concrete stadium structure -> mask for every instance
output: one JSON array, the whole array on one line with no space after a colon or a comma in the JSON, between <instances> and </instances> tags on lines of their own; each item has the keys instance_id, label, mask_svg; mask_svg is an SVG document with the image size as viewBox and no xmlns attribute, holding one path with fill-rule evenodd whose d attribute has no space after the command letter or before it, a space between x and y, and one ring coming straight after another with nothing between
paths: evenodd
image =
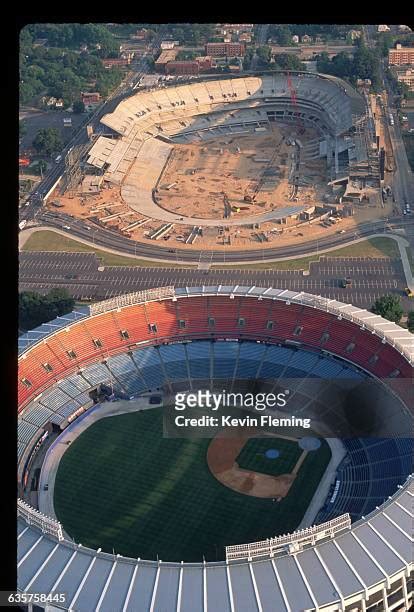
<instances>
[{"instance_id":1,"label":"concrete stadium structure","mask_svg":"<svg viewBox=\"0 0 414 612\"><path fill-rule=\"evenodd\" d=\"M292 135L299 120L305 126L315 128L319 136L306 145L309 159L326 159L329 180L344 180L349 174L352 166L359 177L370 177L371 167L368 162L375 139L365 99L343 80L331 76L304 72L291 73L291 86L295 92L295 103L284 73L273 72L259 76L207 80L189 84L139 92L121 102L114 111L104 116L101 121L115 137L99 136L88 154L88 163L103 174L106 180L121 187L122 198L130 208L148 217L179 225L196 224L200 226L216 226L217 220L183 216L159 207L154 198L154 189L175 143L202 143L211 137L252 133L273 121L292 124ZM279 220L299 213L307 206L289 205L251 218L247 216L243 219L226 219L226 225L247 225L253 222Z\"/></svg>"},{"instance_id":2,"label":"concrete stadium structure","mask_svg":"<svg viewBox=\"0 0 414 612\"><path fill-rule=\"evenodd\" d=\"M20 500L18 507L18 581L21 592L67 592L66 604L42 605L47 610L156 611L206 612L213 609L232 612L322 610L326 611L409 610L413 599L409 584L413 574L412 539L414 484L410 475L383 504L352 524L346 513L315 527L264 542L228 548L227 561L212 563L179 563L133 559L90 549L66 539L60 525ZM124 373L121 388L128 388L131 370L123 362L140 350L176 342L231 339L257 342L276 350L304 348L321 361L333 359L386 385L405 409L405 419L412 419L413 336L409 332L363 309L301 292L256 287L218 286L186 288L168 287L120 296L57 319L19 338L19 495L24 496L25 477L35 454L47 438L45 424L57 424L91 404L88 391L102 381L102 371L115 359ZM149 390L143 377L137 392ZM135 378L139 378L139 366L134 366ZM160 372L160 365L149 368ZM171 371L164 362L164 372Z\"/></svg>"}]
</instances>

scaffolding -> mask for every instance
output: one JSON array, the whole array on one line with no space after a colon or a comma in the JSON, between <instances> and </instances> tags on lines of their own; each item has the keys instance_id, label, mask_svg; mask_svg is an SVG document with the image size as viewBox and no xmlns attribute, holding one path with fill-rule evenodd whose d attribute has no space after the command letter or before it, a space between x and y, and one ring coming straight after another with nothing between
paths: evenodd
<instances>
[{"instance_id":1,"label":"scaffolding","mask_svg":"<svg viewBox=\"0 0 414 612\"><path fill-rule=\"evenodd\" d=\"M65 168L60 189L61 195L68 193L70 196L74 196L78 189L85 175L82 166L82 161L85 157L87 153L92 146L93 142L87 142L86 144L75 146L69 150L65 157Z\"/></svg>"}]
</instances>

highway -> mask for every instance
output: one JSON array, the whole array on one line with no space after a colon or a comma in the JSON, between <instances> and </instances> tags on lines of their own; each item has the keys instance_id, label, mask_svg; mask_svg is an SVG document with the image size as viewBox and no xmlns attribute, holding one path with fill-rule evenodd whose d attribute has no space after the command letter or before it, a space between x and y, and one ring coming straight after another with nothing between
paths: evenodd
<instances>
[{"instance_id":1,"label":"highway","mask_svg":"<svg viewBox=\"0 0 414 612\"><path fill-rule=\"evenodd\" d=\"M357 231L347 231L341 235L334 234L318 240L314 240L299 244L251 251L247 250L209 251L189 250L177 248L163 247L154 242L142 243L127 239L114 230L103 228L91 222L75 218L66 214L46 211L41 211L37 216L37 220L41 225L65 231L65 225L71 229L66 231L70 237L84 239L97 248L112 249L122 254L146 258L161 259L184 263L205 264L239 262L246 263L257 260L267 261L285 257L301 257L313 252L317 252L327 248L344 246L357 238L368 238L374 234L382 233L387 234L396 230L401 230L409 226L414 228L414 217L402 220L398 218L364 224L359 227Z\"/></svg>"}]
</instances>

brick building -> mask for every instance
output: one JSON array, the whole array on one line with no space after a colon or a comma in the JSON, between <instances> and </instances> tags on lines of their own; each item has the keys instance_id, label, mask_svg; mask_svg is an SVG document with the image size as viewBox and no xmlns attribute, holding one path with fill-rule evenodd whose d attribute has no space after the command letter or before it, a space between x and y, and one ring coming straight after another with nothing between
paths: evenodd
<instances>
[{"instance_id":1,"label":"brick building","mask_svg":"<svg viewBox=\"0 0 414 612\"><path fill-rule=\"evenodd\" d=\"M165 66L165 70L166 74L183 75L195 75L199 74L199 62L193 60L173 61L168 62Z\"/></svg>"},{"instance_id":2,"label":"brick building","mask_svg":"<svg viewBox=\"0 0 414 612\"><path fill-rule=\"evenodd\" d=\"M414 91L414 69L407 68L405 69L394 69L393 72L399 82L403 82L404 83L409 87L410 91Z\"/></svg>"},{"instance_id":3,"label":"brick building","mask_svg":"<svg viewBox=\"0 0 414 612\"><path fill-rule=\"evenodd\" d=\"M105 68L110 68L114 66L118 67L125 66L129 65L131 62L131 58L109 58L107 59L102 59L102 62Z\"/></svg>"},{"instance_id":4,"label":"brick building","mask_svg":"<svg viewBox=\"0 0 414 612\"><path fill-rule=\"evenodd\" d=\"M389 50L388 61L389 65L414 65L414 47L404 47L400 44L396 44L395 48Z\"/></svg>"},{"instance_id":5,"label":"brick building","mask_svg":"<svg viewBox=\"0 0 414 612\"><path fill-rule=\"evenodd\" d=\"M245 50L244 44L236 42L238 43L207 43L205 46L205 51L207 56L218 57L243 57Z\"/></svg>"},{"instance_id":6,"label":"brick building","mask_svg":"<svg viewBox=\"0 0 414 612\"><path fill-rule=\"evenodd\" d=\"M178 50L172 49L170 50L163 50L155 62L155 69L159 72L165 72L165 68L168 63L174 61L177 55Z\"/></svg>"}]
</instances>

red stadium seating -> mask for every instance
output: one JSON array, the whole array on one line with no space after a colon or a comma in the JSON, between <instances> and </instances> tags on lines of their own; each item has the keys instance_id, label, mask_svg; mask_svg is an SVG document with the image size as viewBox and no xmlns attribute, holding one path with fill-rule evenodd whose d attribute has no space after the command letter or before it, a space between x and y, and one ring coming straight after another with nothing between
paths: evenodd
<instances>
[{"instance_id":1,"label":"red stadium seating","mask_svg":"<svg viewBox=\"0 0 414 612\"><path fill-rule=\"evenodd\" d=\"M398 352L388 344L383 344L378 336L368 331L364 331L350 321L338 318L330 313L294 303L289 304L279 300L258 299L251 297L206 296L202 297L180 298L176 301L169 300L133 305L84 319L58 331L27 351L19 360L18 398L21 409L33 397L55 380L63 377L81 366L110 355L125 351L129 347L141 342L158 343L174 337L253 337L271 339L276 341L295 340L311 348L326 350L352 361L379 377L388 377L398 369L401 377L412 378L412 368ZM320 339L325 331L330 337L323 344ZM46 362L53 369L49 372L42 366ZM355 345L351 353L346 350L351 342ZM29 389L22 382L22 378L31 382ZM95 346L93 339L99 339L102 346ZM70 358L67 351L74 351L75 357ZM377 355L379 359L370 361L372 355ZM121 332L126 330L128 337L122 337ZM268 326L269 321L273 321L273 326ZM180 327L179 320L185 321Z\"/></svg>"}]
</instances>

